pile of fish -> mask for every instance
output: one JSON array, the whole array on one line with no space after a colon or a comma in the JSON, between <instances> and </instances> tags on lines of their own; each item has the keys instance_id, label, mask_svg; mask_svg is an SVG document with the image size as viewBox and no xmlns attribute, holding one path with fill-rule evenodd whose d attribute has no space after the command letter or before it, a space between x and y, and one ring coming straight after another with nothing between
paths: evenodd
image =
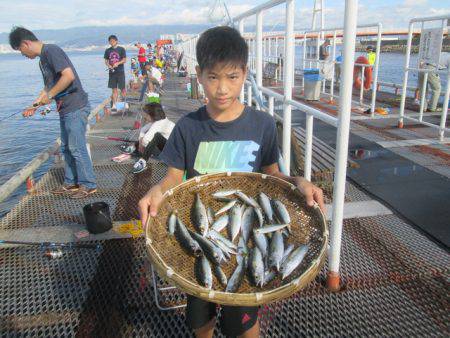
<instances>
[{"instance_id":1,"label":"pile of fish","mask_svg":"<svg viewBox=\"0 0 450 338\"><path fill-rule=\"evenodd\" d=\"M285 206L281 201L270 198L262 192L257 197L258 201L239 190L217 191L211 195L216 199L226 204L215 213L211 207L205 206L197 192L191 214L192 223L196 231L190 231L178 216L176 211L172 212L168 219L168 232L175 237L184 250L189 254L196 257L195 268L195 274L199 284L209 289L213 288L213 273L226 292L236 292L247 274L252 285L261 287L274 280L279 274L283 280L290 275L301 263L309 249L309 244L297 246L286 245L290 232L291 218ZM227 277L221 267L230 261L231 255L236 255L237 266L231 276Z\"/></svg>"}]
</instances>

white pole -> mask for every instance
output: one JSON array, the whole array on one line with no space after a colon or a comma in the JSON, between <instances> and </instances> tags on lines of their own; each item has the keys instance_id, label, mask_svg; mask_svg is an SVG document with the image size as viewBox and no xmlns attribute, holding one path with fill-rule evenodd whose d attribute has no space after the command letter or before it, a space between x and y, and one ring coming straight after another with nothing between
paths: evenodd
<instances>
[{"instance_id":1,"label":"white pole","mask_svg":"<svg viewBox=\"0 0 450 338\"><path fill-rule=\"evenodd\" d=\"M303 46L303 71L305 70L306 66L306 60L305 62L306 56L306 51L307 45L306 47L307 42L306 37L306 33L304 33ZM302 85L304 91L305 83L305 79L303 74L302 81Z\"/></svg>"},{"instance_id":2,"label":"white pole","mask_svg":"<svg viewBox=\"0 0 450 338\"><path fill-rule=\"evenodd\" d=\"M273 96L269 96L268 101L268 110L269 114L273 116L274 114L274 98Z\"/></svg>"},{"instance_id":3,"label":"white pole","mask_svg":"<svg viewBox=\"0 0 450 338\"><path fill-rule=\"evenodd\" d=\"M262 86L262 66L263 62L262 58L263 52L262 29L263 15L262 11L261 11L256 14L256 82L258 86L258 87ZM258 93L254 93L255 95L259 95Z\"/></svg>"},{"instance_id":4,"label":"white pole","mask_svg":"<svg viewBox=\"0 0 450 338\"><path fill-rule=\"evenodd\" d=\"M340 86L340 93L336 153L333 198L333 206L332 221L330 235L329 268L327 284L331 290L339 290L339 272L344 204L347 163L348 144L350 124L350 115L352 94L353 74L353 62L355 54L355 46L356 26L358 7L358 0L346 0L344 23L344 33L343 37L344 41L344 49L342 66L342 80Z\"/></svg>"},{"instance_id":5,"label":"white pole","mask_svg":"<svg viewBox=\"0 0 450 338\"><path fill-rule=\"evenodd\" d=\"M241 19L238 24L238 28L241 35L242 37L244 33L244 19ZM244 103L245 97L245 81L244 84L242 87L240 95L240 99L241 103Z\"/></svg>"},{"instance_id":6,"label":"white pole","mask_svg":"<svg viewBox=\"0 0 450 338\"><path fill-rule=\"evenodd\" d=\"M336 37L337 33L338 32L334 31L333 36L333 41L332 60L333 64L332 75L331 83L330 96L330 101L333 102L334 100L334 88L335 76L336 58Z\"/></svg>"},{"instance_id":7,"label":"white pole","mask_svg":"<svg viewBox=\"0 0 450 338\"><path fill-rule=\"evenodd\" d=\"M422 122L423 118L423 114L426 98L426 92L428 77L428 71L421 75L423 75L423 82L421 90L421 97L419 115L419 121ZM420 77L420 74L419 75Z\"/></svg>"},{"instance_id":8,"label":"white pole","mask_svg":"<svg viewBox=\"0 0 450 338\"><path fill-rule=\"evenodd\" d=\"M304 163L304 176L309 182L311 179L312 157L312 153L313 131L313 116L307 113L306 118L306 132Z\"/></svg>"},{"instance_id":9,"label":"white pole","mask_svg":"<svg viewBox=\"0 0 450 338\"><path fill-rule=\"evenodd\" d=\"M294 0L286 0L286 28L284 46L285 44L284 71L284 94L285 100L292 100L292 90L294 70L293 68L294 52L294 19L295 5ZM290 173L290 164L291 142L291 113L292 109L291 105L284 103L283 122L283 157L287 173Z\"/></svg>"},{"instance_id":10,"label":"white pole","mask_svg":"<svg viewBox=\"0 0 450 338\"><path fill-rule=\"evenodd\" d=\"M372 90L371 113L371 117L374 117L377 90L378 74L379 67L380 51L381 47L382 31L382 24L378 22L378 33L377 37L376 54L376 58L374 68L374 76Z\"/></svg>"},{"instance_id":11,"label":"white pole","mask_svg":"<svg viewBox=\"0 0 450 338\"><path fill-rule=\"evenodd\" d=\"M252 87L250 83L247 87L247 105L251 107L252 105Z\"/></svg>"},{"instance_id":12,"label":"white pole","mask_svg":"<svg viewBox=\"0 0 450 338\"><path fill-rule=\"evenodd\" d=\"M404 71L404 76L402 89L402 93L400 105L400 112L399 110L400 117L398 123L398 127L403 129L403 125L404 121L403 120L405 105L407 87L408 75L408 71L410 59L411 47L412 40L413 26L413 22L410 21L409 28L408 38L407 43L407 48L405 60Z\"/></svg>"},{"instance_id":13,"label":"white pole","mask_svg":"<svg viewBox=\"0 0 450 338\"><path fill-rule=\"evenodd\" d=\"M271 44L272 39L270 36L268 39L268 59L271 63L271 59L270 59L272 54L271 47L272 47Z\"/></svg>"},{"instance_id":14,"label":"white pole","mask_svg":"<svg viewBox=\"0 0 450 338\"><path fill-rule=\"evenodd\" d=\"M443 107L441 117L439 133L439 137L440 141L444 141L444 132L447 118L449 102L450 90L450 68L448 68L447 71L447 83L446 90L444 98Z\"/></svg>"}]
</instances>

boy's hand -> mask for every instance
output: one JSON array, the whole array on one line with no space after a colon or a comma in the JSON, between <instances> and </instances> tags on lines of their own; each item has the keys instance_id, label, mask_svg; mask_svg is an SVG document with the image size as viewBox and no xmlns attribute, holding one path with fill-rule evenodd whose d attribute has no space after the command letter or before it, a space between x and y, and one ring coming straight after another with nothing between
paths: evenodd
<instances>
[{"instance_id":1,"label":"boy's hand","mask_svg":"<svg viewBox=\"0 0 450 338\"><path fill-rule=\"evenodd\" d=\"M315 201L318 204L323 213L325 213L325 207L323 197L323 193L321 189L302 177L295 177L295 184L299 190L305 197L307 205L311 207L313 206Z\"/></svg>"},{"instance_id":2,"label":"boy's hand","mask_svg":"<svg viewBox=\"0 0 450 338\"><path fill-rule=\"evenodd\" d=\"M144 230L145 230L147 223L148 217L155 217L157 214L157 212L163 198L163 193L159 184L150 189L144 197L139 201L138 206L140 217Z\"/></svg>"}]
</instances>

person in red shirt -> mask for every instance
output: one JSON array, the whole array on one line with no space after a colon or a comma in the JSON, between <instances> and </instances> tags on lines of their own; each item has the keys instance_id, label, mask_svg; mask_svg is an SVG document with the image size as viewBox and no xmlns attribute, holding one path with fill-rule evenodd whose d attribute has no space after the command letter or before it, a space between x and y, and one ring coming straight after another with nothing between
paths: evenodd
<instances>
[{"instance_id":1,"label":"person in red shirt","mask_svg":"<svg viewBox=\"0 0 450 338\"><path fill-rule=\"evenodd\" d=\"M146 53L145 49L141 44L139 41L135 46L138 48L138 62L139 62L142 75L146 76L145 64L147 60L146 59Z\"/></svg>"}]
</instances>

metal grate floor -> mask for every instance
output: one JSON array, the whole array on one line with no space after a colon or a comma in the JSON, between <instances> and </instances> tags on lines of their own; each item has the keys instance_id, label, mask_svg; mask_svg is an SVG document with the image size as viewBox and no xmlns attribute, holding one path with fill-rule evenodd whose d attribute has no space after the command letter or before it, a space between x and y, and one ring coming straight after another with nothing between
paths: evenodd
<instances>
[{"instance_id":1,"label":"metal grate floor","mask_svg":"<svg viewBox=\"0 0 450 338\"><path fill-rule=\"evenodd\" d=\"M446 337L450 336L449 301L449 278L450 256L420 233L394 215L345 220L342 245L341 270L344 286L342 292L330 293L324 286L326 266L308 287L289 299L260 307L262 337L387 337L399 336L412 337ZM98 242L102 245L101 251L81 250L66 251L59 259L48 260L38 248L3 248L0 252L0 296L0 336L5 337L77 337L193 337L184 322L184 310L160 311L156 305L143 238L102 241ZM47 192L62 181L63 170L59 167L52 168L38 184L36 193L25 197L0 222L0 229L11 229L78 224L84 223L81 211L82 205L95 200L104 200L110 204L114 221L137 218L137 200L165 174L166 167L160 163L151 163L151 168L140 175L130 175L131 164L118 164L107 160L118 150L117 143L91 138L91 145L100 192L88 200L78 201L52 196ZM135 118L111 116L97 124L93 130L101 134L131 126ZM185 99L183 95L168 95L170 99L166 108L169 116L181 116L187 106L193 106L199 102ZM160 291L159 298L163 305L182 304L186 297L176 290ZM347 200L354 201L371 199L352 184L347 182ZM176 90L181 84L168 79L168 90ZM158 286L169 285L157 277ZM216 336L222 337L216 329Z\"/></svg>"}]
</instances>

